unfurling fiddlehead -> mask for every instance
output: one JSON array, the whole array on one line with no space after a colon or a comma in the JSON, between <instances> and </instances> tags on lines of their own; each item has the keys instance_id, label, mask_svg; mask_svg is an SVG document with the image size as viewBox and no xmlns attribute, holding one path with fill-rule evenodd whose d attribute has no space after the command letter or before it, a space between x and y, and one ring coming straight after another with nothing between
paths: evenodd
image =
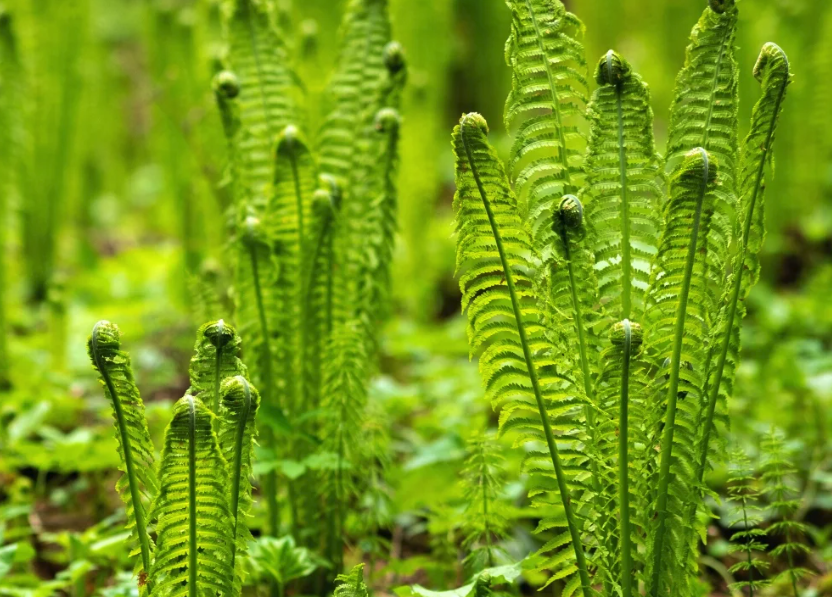
<instances>
[{"instance_id":1,"label":"unfurling fiddlehead","mask_svg":"<svg viewBox=\"0 0 832 597\"><path fill-rule=\"evenodd\" d=\"M201 399L216 415L220 412L220 387L223 380L237 375L248 376L247 368L238 357L240 352L242 342L235 329L222 320L204 324L198 331L194 355L191 360L189 369L191 386L189 390L190 394Z\"/></svg>"},{"instance_id":2,"label":"unfurling fiddlehead","mask_svg":"<svg viewBox=\"0 0 832 597\"><path fill-rule=\"evenodd\" d=\"M128 527L134 529L138 539L142 568L145 575L150 574L153 545L147 531L148 517L143 497L152 501L157 492L157 481L154 471L154 453L144 413L144 406L134 380L129 355L120 349L120 332L117 326L107 321L99 321L94 327L88 342L88 353L105 389L105 393L111 402L116 430L116 436L124 474L119 480L116 487L126 504Z\"/></svg>"}]
</instances>

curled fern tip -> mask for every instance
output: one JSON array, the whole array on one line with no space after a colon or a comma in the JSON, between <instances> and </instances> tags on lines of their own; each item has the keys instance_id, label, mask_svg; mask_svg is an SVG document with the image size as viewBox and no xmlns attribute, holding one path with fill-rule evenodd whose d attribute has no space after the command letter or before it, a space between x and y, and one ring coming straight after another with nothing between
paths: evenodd
<instances>
[{"instance_id":1,"label":"curled fern tip","mask_svg":"<svg viewBox=\"0 0 832 597\"><path fill-rule=\"evenodd\" d=\"M786 75L790 75L790 66L788 58L784 51L776 43L770 42L766 42L763 46L753 70L753 75L758 82L762 82L766 67L770 66L773 68L784 70Z\"/></svg>"},{"instance_id":2,"label":"curled fern tip","mask_svg":"<svg viewBox=\"0 0 832 597\"><path fill-rule=\"evenodd\" d=\"M401 119L398 111L392 108L384 108L377 113L375 119L375 127L379 132L388 133L397 130L401 123Z\"/></svg>"},{"instance_id":3,"label":"curled fern tip","mask_svg":"<svg viewBox=\"0 0 832 597\"><path fill-rule=\"evenodd\" d=\"M232 99L237 97L240 92L240 85L237 77L232 71L224 70L215 75L213 82L214 92L227 99Z\"/></svg>"},{"instance_id":4,"label":"curled fern tip","mask_svg":"<svg viewBox=\"0 0 832 597\"><path fill-rule=\"evenodd\" d=\"M394 75L400 72L406 65L404 50L400 43L396 41L391 41L384 47L384 64L390 74Z\"/></svg>"},{"instance_id":5,"label":"curled fern tip","mask_svg":"<svg viewBox=\"0 0 832 597\"><path fill-rule=\"evenodd\" d=\"M477 127L484 135L488 134L489 130L487 122L481 114L475 112L471 112L462 116L460 123L461 128L464 130L471 127Z\"/></svg>"},{"instance_id":6,"label":"curled fern tip","mask_svg":"<svg viewBox=\"0 0 832 597\"><path fill-rule=\"evenodd\" d=\"M584 215L583 205L577 197L573 195L566 195L561 199L556 212L556 225L559 223L569 229L578 229L583 223L583 213Z\"/></svg>"},{"instance_id":7,"label":"curled fern tip","mask_svg":"<svg viewBox=\"0 0 832 597\"><path fill-rule=\"evenodd\" d=\"M616 52L610 49L600 60L596 68L595 77L598 84L602 86L607 85L613 85L618 86L625 82L631 76L631 68L628 62Z\"/></svg>"},{"instance_id":8,"label":"curled fern tip","mask_svg":"<svg viewBox=\"0 0 832 597\"><path fill-rule=\"evenodd\" d=\"M643 339L643 331L641 325L625 319L621 322L616 323L612 328L611 337L612 344L615 346L624 346L629 339L630 349L636 349L641 346Z\"/></svg>"},{"instance_id":9,"label":"curled fern tip","mask_svg":"<svg viewBox=\"0 0 832 597\"><path fill-rule=\"evenodd\" d=\"M234 328L225 323L224 320L220 319L207 327L204 332L205 337L209 340L214 347L220 348L226 346L235 336L235 332Z\"/></svg>"},{"instance_id":10,"label":"curled fern tip","mask_svg":"<svg viewBox=\"0 0 832 597\"><path fill-rule=\"evenodd\" d=\"M711 10L718 14L723 14L735 5L735 0L709 0L709 3Z\"/></svg>"}]
</instances>

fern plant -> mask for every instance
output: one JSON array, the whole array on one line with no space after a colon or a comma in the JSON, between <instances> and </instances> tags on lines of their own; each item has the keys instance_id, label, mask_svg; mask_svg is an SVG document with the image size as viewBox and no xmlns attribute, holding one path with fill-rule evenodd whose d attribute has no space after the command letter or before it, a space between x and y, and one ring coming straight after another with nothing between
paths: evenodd
<instances>
[{"instance_id":1,"label":"fern plant","mask_svg":"<svg viewBox=\"0 0 832 597\"><path fill-rule=\"evenodd\" d=\"M581 42L583 25L556 0L509 0L513 26L506 53L514 84L506 104L506 125L515 137L506 169L487 140L488 126L478 113L464 115L455 131L457 266L472 356L478 355L486 393L500 413L501 432L515 431L526 445L531 503L542 511L538 531L550 537L540 550L539 568L549 572L549 583L561 582L563 595L692 595L705 474L710 463L721 457L714 429L722 422L739 354L739 336L744 300L759 276L758 256L762 242L764 177L791 72L785 54L774 43L764 45L754 72L763 87L742 152L737 141L737 65L733 55L738 11L733 0L712 0L693 30L673 102L667 157L656 152L648 86L623 57L612 50L600 58L595 73L596 89L586 104L586 63ZM590 134L585 142L580 132L587 118Z\"/></svg>"},{"instance_id":2,"label":"fern plant","mask_svg":"<svg viewBox=\"0 0 832 597\"><path fill-rule=\"evenodd\" d=\"M241 342L234 329L221 320L200 327L191 366L191 389L174 405L172 420L165 434L165 443L157 470L141 397L134 381L128 353L122 351L119 328L106 320L96 323L88 342L88 352L112 406L123 473L117 487L126 504L128 524L137 545L131 555L141 555L136 564L139 588L149 595L240 595L242 588L242 557L250 537L245 521L251 507L251 462L255 433L255 418L260 402L258 391L246 380L246 368L237 357ZM151 529L155 530L156 542L151 541Z\"/></svg>"},{"instance_id":3,"label":"fern plant","mask_svg":"<svg viewBox=\"0 0 832 597\"><path fill-rule=\"evenodd\" d=\"M731 454L732 469L729 476L729 498L735 504L737 511L736 519L733 523L741 528L731 535L732 549L743 553L743 558L728 570L733 574L741 571L747 579L733 584L731 588L735 590L747 589L750 597L768 584L765 577L769 563L759 558L756 554L765 552L767 545L762 542L766 535L766 531L758 527L761 521L759 503L760 491L755 487L756 479L750 461L743 451L737 450Z\"/></svg>"},{"instance_id":4,"label":"fern plant","mask_svg":"<svg viewBox=\"0 0 832 597\"><path fill-rule=\"evenodd\" d=\"M226 178L235 202L228 215L233 236L227 253L234 266L235 321L249 342L251 375L273 417L286 422L282 429L267 425L262 429L263 447L277 461L303 462L312 448L308 439L319 445L317 456L336 462L329 470L307 470L301 477L279 479L275 466L262 479L267 512L265 533L278 537L284 512L289 512L291 532L302 546L323 550L341 572L347 506L354 505L367 487L356 471L367 453L360 430L367 406L367 388L376 354L378 330L389 309L390 268L396 224L396 181L400 120L398 109L407 71L402 47L392 39L387 0L350 0L344 10L339 57L324 97L328 111L316 136L309 128L300 79L292 69L294 47L275 24L272 3L253 0L228 1L225 19L226 52L213 86L227 142L229 163ZM334 504L326 518L316 515L320 503Z\"/></svg>"},{"instance_id":5,"label":"fern plant","mask_svg":"<svg viewBox=\"0 0 832 597\"><path fill-rule=\"evenodd\" d=\"M761 449L765 457L762 469L762 479L765 487L763 493L768 498L770 513L776 521L768 529L769 536L783 541L771 550L770 555L775 558L784 560L785 568L772 582L785 582L791 586L793 597L799 597L798 583L801 578L810 574L809 570L798 565L796 560L808 554L808 548L801 540L808 530L803 523L794 519L794 514L799 506L799 500L795 498L795 490L790 484L788 477L794 474L795 470L785 449L783 438L776 430L772 429L762 442Z\"/></svg>"}]
</instances>

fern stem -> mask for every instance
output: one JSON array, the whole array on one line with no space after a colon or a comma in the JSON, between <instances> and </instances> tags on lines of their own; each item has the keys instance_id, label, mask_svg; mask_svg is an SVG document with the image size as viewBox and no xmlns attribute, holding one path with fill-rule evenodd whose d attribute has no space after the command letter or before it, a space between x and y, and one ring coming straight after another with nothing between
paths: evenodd
<instances>
[{"instance_id":1,"label":"fern stem","mask_svg":"<svg viewBox=\"0 0 832 597\"><path fill-rule=\"evenodd\" d=\"M632 338L632 328L630 322L626 319L622 322L624 335L620 396L619 421L619 498L621 565L621 575L622 597L632 597L632 567L629 490L628 427L629 385Z\"/></svg>"},{"instance_id":2,"label":"fern stem","mask_svg":"<svg viewBox=\"0 0 832 597\"><path fill-rule=\"evenodd\" d=\"M753 217L761 191L766 162L765 157L760 160L749 205L745 215L742 232L742 245L733 265L734 277L725 332L722 341L713 384L710 392L699 460L697 464L696 477L700 485L704 478L716 405L729 350L734 321L736 317L745 269L743 265L746 257ZM781 88L776 101L770 128L767 132L765 144L762 149L764 156L768 156L772 146L777 120L789 81L787 75ZM788 71L788 58L783 54Z\"/></svg>"},{"instance_id":3,"label":"fern stem","mask_svg":"<svg viewBox=\"0 0 832 597\"><path fill-rule=\"evenodd\" d=\"M255 246L253 244L248 247L252 271L252 275L263 345L261 356L265 386L261 393L264 402L268 401L264 398L274 391L274 381L272 369L272 358L270 342L270 334L264 304L259 274L258 263ZM267 528L270 535L277 538L279 532L279 514L277 502L277 476L275 471L271 470L265 476L264 485L267 509ZM264 434L265 444L274 454L275 442L273 431L267 426Z\"/></svg>"},{"instance_id":4,"label":"fern stem","mask_svg":"<svg viewBox=\"0 0 832 597\"><path fill-rule=\"evenodd\" d=\"M749 589L749 597L754 597L753 572L753 568L752 564L753 560L751 545L751 538L746 538L745 551L747 556L749 581L748 585ZM749 527L747 514L746 503L747 499L744 495L741 499L741 503L743 518L744 529L747 531Z\"/></svg>"},{"instance_id":5,"label":"fern stem","mask_svg":"<svg viewBox=\"0 0 832 597\"><path fill-rule=\"evenodd\" d=\"M125 469L132 501L144 572L150 574L151 565L150 558L150 540L147 532L145 514L142 505L130 440L121 401L104 360L101 355L98 346L99 321L93 328L91 346L96 365L106 385L112 400L114 410L116 417L124 459ZM148 580L148 591L153 590L149 579Z\"/></svg>"},{"instance_id":6,"label":"fern stem","mask_svg":"<svg viewBox=\"0 0 832 597\"><path fill-rule=\"evenodd\" d=\"M563 169L563 173L567 183L571 186L570 173L566 148L566 142L560 107L560 102L555 81L555 76L552 70L552 67L547 57L548 55L543 42L544 37L542 32L531 0L526 0L526 4L535 30L535 37L544 65L547 76L548 84L552 99L552 109L555 114L560 145L559 156Z\"/></svg>"},{"instance_id":7,"label":"fern stem","mask_svg":"<svg viewBox=\"0 0 832 597\"><path fill-rule=\"evenodd\" d=\"M233 533L231 563L232 572L235 568L235 562L237 546L237 536L238 520L239 514L238 509L242 464L243 443L245 431L251 408L251 391L249 383L242 376L238 376L244 391L244 405L243 409L239 415L239 420L235 435L233 471L231 494L231 514L233 518Z\"/></svg>"},{"instance_id":8,"label":"fern stem","mask_svg":"<svg viewBox=\"0 0 832 597\"><path fill-rule=\"evenodd\" d=\"M696 254L703 205L708 185L709 156L704 149L699 148L703 159L703 176L694 214L694 218L676 314L672 354L670 365L670 376L667 397L667 412L660 450L661 455L659 477L658 495L656 509L657 520L653 550L652 593L654 597L659 595L659 580L663 558L664 537L666 529L667 505L670 482L670 469L674 434L682 348L687 311L687 306Z\"/></svg>"},{"instance_id":9,"label":"fern stem","mask_svg":"<svg viewBox=\"0 0 832 597\"><path fill-rule=\"evenodd\" d=\"M627 166L624 127L622 91L620 82L614 83L617 107L619 166L621 193L621 227L622 237L621 241L622 255L622 309L621 318L625 320L629 319L631 315L631 296L632 284L629 207L627 179ZM613 60L614 54L613 50L609 50L606 56L606 67L610 81L618 81L613 72Z\"/></svg>"},{"instance_id":10,"label":"fern stem","mask_svg":"<svg viewBox=\"0 0 832 597\"><path fill-rule=\"evenodd\" d=\"M188 570L189 574L188 591L189 597L199 597L197 581L198 576L197 563L198 556L197 525L196 466L196 422L195 405L193 397L189 396L190 419L189 424L189 457L188 461L189 473L189 521Z\"/></svg>"},{"instance_id":11,"label":"fern stem","mask_svg":"<svg viewBox=\"0 0 832 597\"><path fill-rule=\"evenodd\" d=\"M501 236L493 211L466 138L466 124L464 120L460 132L468 161L487 214L500 258L510 296L524 357L541 419L548 448L552 461L569 531L584 594L589 596L591 588L584 554L580 536L572 508L569 490L543 400L537 373L533 362L514 282L513 274L507 259Z\"/></svg>"}]
</instances>

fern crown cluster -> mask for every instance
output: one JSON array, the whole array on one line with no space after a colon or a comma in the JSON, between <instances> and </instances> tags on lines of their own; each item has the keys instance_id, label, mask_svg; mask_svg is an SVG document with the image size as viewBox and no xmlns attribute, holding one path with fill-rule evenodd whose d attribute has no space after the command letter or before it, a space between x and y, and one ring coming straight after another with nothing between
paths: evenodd
<instances>
[{"instance_id":1,"label":"fern crown cluster","mask_svg":"<svg viewBox=\"0 0 832 597\"><path fill-rule=\"evenodd\" d=\"M486 121L477 113L464 114L455 130L457 267L472 356L477 355L487 395L500 411L500 428L525 443L531 502L542 512L538 532L547 538L537 561L566 595L692 595L706 471L722 454L726 408L738 362L744 301L759 276L759 254L764 233L764 180L771 157L777 123L791 76L786 55L773 43L765 44L753 72L763 88L744 144L738 143L738 66L734 56L738 9L733 0L711 1L693 29L671 109L671 128L665 157L656 151L649 87L625 58L611 49L598 60L591 94L582 44L583 24L557 0L508 0L513 22L505 53L513 80L504 120L514 139L506 167L488 142Z\"/></svg>"}]
</instances>

